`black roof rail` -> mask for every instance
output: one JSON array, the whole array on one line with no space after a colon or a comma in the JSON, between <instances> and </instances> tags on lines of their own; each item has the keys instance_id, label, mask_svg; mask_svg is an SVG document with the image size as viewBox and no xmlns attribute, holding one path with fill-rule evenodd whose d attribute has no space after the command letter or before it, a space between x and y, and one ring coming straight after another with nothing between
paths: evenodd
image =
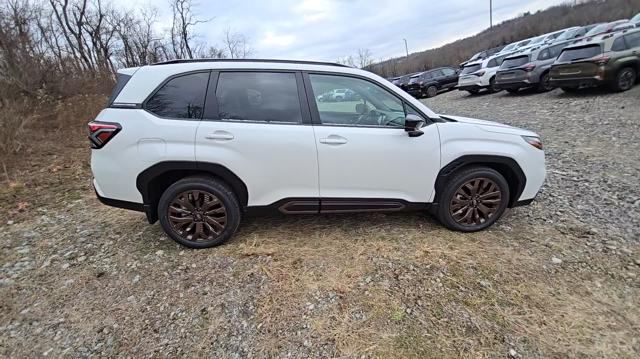
<instances>
[{"instance_id":1,"label":"black roof rail","mask_svg":"<svg viewBox=\"0 0 640 359\"><path fill-rule=\"evenodd\" d=\"M323 65L341 67L349 67L351 66L336 63L315 61L295 60L264 59L212 59L203 58L199 59L180 59L172 60L150 64L152 65L150 66L159 65L191 63L218 62L252 62L275 63L303 64L312 65Z\"/></svg>"}]
</instances>

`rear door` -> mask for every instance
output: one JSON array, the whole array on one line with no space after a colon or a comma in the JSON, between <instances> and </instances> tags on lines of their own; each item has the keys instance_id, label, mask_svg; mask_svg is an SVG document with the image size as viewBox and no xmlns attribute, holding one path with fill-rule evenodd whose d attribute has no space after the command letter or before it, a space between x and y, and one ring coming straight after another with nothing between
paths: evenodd
<instances>
[{"instance_id":1,"label":"rear door","mask_svg":"<svg viewBox=\"0 0 640 359\"><path fill-rule=\"evenodd\" d=\"M451 68L444 68L440 70L443 74L443 87L446 88L450 88L456 85L458 81L458 72Z\"/></svg>"},{"instance_id":2,"label":"rear door","mask_svg":"<svg viewBox=\"0 0 640 359\"><path fill-rule=\"evenodd\" d=\"M302 102L303 88L301 74L293 71L273 72L232 70L228 71L212 72L208 87L205 113L196 133L196 158L199 164L204 162L222 165L237 175L248 187L248 206L267 206L284 199L297 198L309 198L317 200L319 196L316 145L307 102Z\"/></svg>"}]
</instances>

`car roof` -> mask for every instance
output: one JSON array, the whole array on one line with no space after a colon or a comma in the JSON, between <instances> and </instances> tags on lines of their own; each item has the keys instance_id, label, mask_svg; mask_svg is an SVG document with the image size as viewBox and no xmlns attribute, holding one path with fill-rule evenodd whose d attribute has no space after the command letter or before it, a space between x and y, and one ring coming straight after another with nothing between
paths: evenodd
<instances>
[{"instance_id":1,"label":"car roof","mask_svg":"<svg viewBox=\"0 0 640 359\"><path fill-rule=\"evenodd\" d=\"M593 37L584 40L572 45L565 47L565 49L578 48L591 45L607 45L607 46L621 36L627 35L633 33L640 32L640 28L632 28L626 30L620 31L613 33L608 33L597 35Z\"/></svg>"}]
</instances>

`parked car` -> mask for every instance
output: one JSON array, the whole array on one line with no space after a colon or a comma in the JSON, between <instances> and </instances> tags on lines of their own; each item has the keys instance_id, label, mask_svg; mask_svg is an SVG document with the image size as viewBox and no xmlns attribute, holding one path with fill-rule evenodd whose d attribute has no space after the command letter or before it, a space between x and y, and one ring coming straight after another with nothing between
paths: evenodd
<instances>
[{"instance_id":1,"label":"parked car","mask_svg":"<svg viewBox=\"0 0 640 359\"><path fill-rule=\"evenodd\" d=\"M115 89L107 105L88 126L91 146L91 168L96 196L107 205L145 212L150 224L158 221L169 237L187 247L204 248L219 245L233 236L244 214L274 212L297 214L418 210L431 212L449 229L466 232L482 230L496 222L508 208L531 203L545 180L545 159L540 138L532 132L492 122L453 116L437 115L422 103L382 78L369 72L336 64L275 60L237 60L177 60L159 64L119 70ZM364 101L350 106L321 103L316 99L320 93L346 88L356 92Z\"/></svg>"},{"instance_id":2,"label":"parked car","mask_svg":"<svg viewBox=\"0 0 640 359\"><path fill-rule=\"evenodd\" d=\"M629 22L629 20L618 20L612 22L600 24L601 25L596 26L589 31L584 35L584 38L594 37L603 34L613 32L615 27L619 25L625 24Z\"/></svg>"},{"instance_id":3,"label":"parked car","mask_svg":"<svg viewBox=\"0 0 640 359\"><path fill-rule=\"evenodd\" d=\"M505 58L497 72L495 79L495 88L506 90L511 93L517 92L521 89L526 88L536 87L539 92L552 91L553 87L550 83L549 71L556 59L564 48L571 44L571 41L564 42L549 44L533 49L523 53L518 53Z\"/></svg>"},{"instance_id":4,"label":"parked car","mask_svg":"<svg viewBox=\"0 0 640 359\"><path fill-rule=\"evenodd\" d=\"M318 101L323 102L330 102L351 101L357 100L359 99L356 93L349 89L334 89L334 90L326 92L318 96Z\"/></svg>"},{"instance_id":5,"label":"parked car","mask_svg":"<svg viewBox=\"0 0 640 359\"><path fill-rule=\"evenodd\" d=\"M460 91L466 91L472 94L478 94L480 91L485 90L491 93L495 92L498 90L495 86L495 76L498 69L503 60L507 55L495 55L486 59L468 63L460 72L457 87Z\"/></svg>"},{"instance_id":6,"label":"parked car","mask_svg":"<svg viewBox=\"0 0 640 359\"><path fill-rule=\"evenodd\" d=\"M479 52L473 55L471 58L464 62L459 65L460 68L464 67L466 64L479 60L483 60L494 55L498 53L502 50L504 46L498 46L500 47L495 47L491 49Z\"/></svg>"},{"instance_id":7,"label":"parked car","mask_svg":"<svg viewBox=\"0 0 640 359\"><path fill-rule=\"evenodd\" d=\"M550 82L552 86L560 87L567 92L572 92L580 88L607 85L617 91L626 91L633 87L637 80L640 67L640 29L636 28L615 33L602 35L589 41L569 46L564 49L552 67L550 73Z\"/></svg>"},{"instance_id":8,"label":"parked car","mask_svg":"<svg viewBox=\"0 0 640 359\"><path fill-rule=\"evenodd\" d=\"M426 71L416 75L412 76L407 87L406 91L413 96L417 98L428 97L433 97L442 91L454 89L458 82L459 71L448 67L443 67Z\"/></svg>"},{"instance_id":9,"label":"parked car","mask_svg":"<svg viewBox=\"0 0 640 359\"><path fill-rule=\"evenodd\" d=\"M416 75L418 73L410 73L412 74L407 74L400 77L394 84L395 85L406 91L408 84L412 76Z\"/></svg>"},{"instance_id":10,"label":"parked car","mask_svg":"<svg viewBox=\"0 0 640 359\"><path fill-rule=\"evenodd\" d=\"M592 29L601 24L593 24L586 26L578 26L570 28L554 40L556 42L560 42L573 39L581 39L588 32Z\"/></svg>"},{"instance_id":11,"label":"parked car","mask_svg":"<svg viewBox=\"0 0 640 359\"><path fill-rule=\"evenodd\" d=\"M630 19L630 22L634 24L636 27L640 27L640 13L639 13L634 16L634 17Z\"/></svg>"}]
</instances>

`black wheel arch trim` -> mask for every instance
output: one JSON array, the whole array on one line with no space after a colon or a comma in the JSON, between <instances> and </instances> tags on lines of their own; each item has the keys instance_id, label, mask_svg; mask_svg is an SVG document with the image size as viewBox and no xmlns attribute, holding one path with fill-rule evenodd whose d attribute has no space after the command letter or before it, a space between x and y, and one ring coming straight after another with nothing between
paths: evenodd
<instances>
[{"instance_id":1,"label":"black wheel arch trim","mask_svg":"<svg viewBox=\"0 0 640 359\"><path fill-rule=\"evenodd\" d=\"M435 184L435 196L433 202L435 204L439 203L439 196L447 181L451 176L460 169L471 165L486 166L500 171L508 168L509 173L505 177L510 186L510 197L508 207L511 208L517 206L519 198L524 190L526 183L526 177L519 164L512 158L503 156L489 155L466 155L457 158L450 162L439 171Z\"/></svg>"},{"instance_id":2,"label":"black wheel arch trim","mask_svg":"<svg viewBox=\"0 0 640 359\"><path fill-rule=\"evenodd\" d=\"M214 163L193 161L167 161L157 163L147 168L138 175L136 181L136 186L142 196L145 208L145 212L150 223L154 223L158 219L156 210L159 199L162 193L156 193L153 187L153 181L164 174L177 171L183 171L188 173L204 173L209 174L222 180L229 185L236 195L242 208L245 209L248 202L248 190L246 184L233 172L226 167L222 165Z\"/></svg>"}]
</instances>

